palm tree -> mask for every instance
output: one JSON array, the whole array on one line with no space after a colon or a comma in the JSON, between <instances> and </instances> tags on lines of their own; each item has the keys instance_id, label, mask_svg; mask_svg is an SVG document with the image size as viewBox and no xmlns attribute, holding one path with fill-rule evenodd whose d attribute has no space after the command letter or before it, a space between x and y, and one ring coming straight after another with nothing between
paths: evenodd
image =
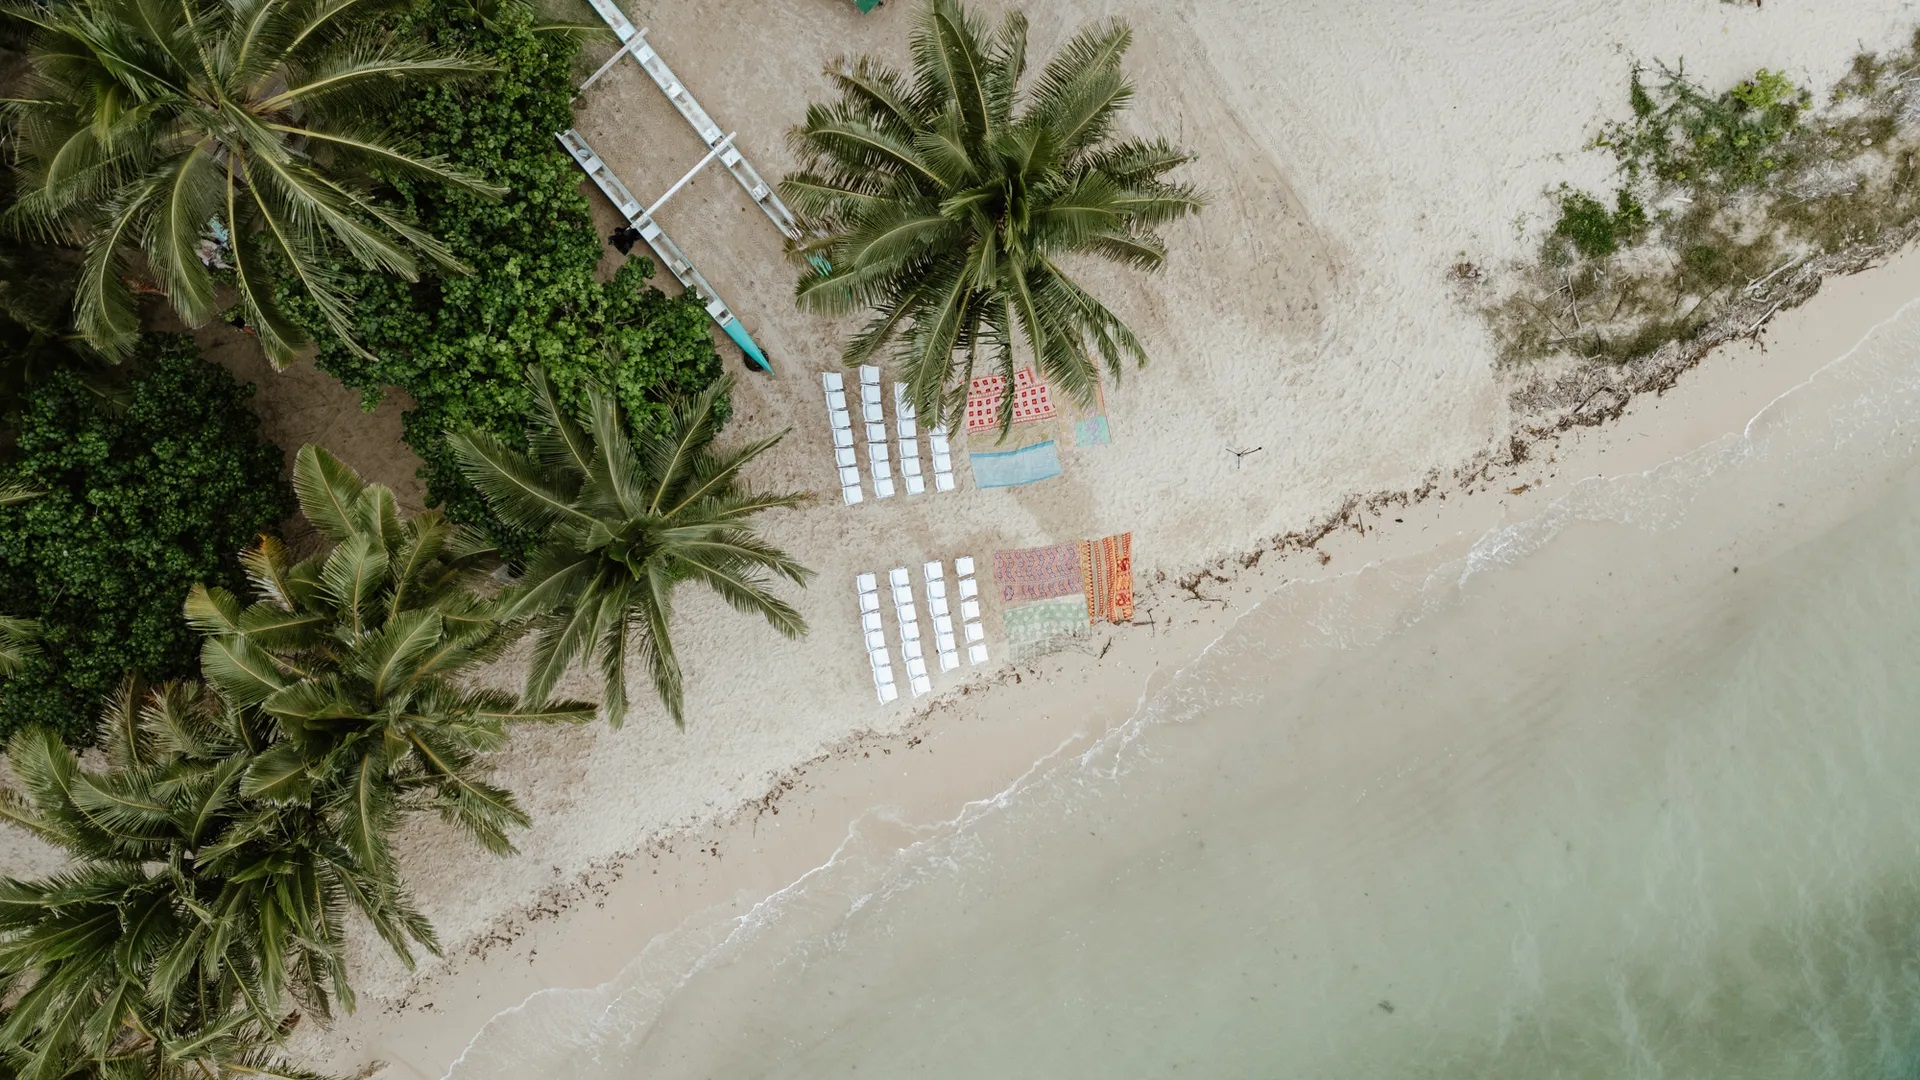
<instances>
[{"instance_id":1,"label":"palm tree","mask_svg":"<svg viewBox=\"0 0 1920 1080\"><path fill-rule=\"evenodd\" d=\"M891 348L921 418L948 425L963 414L966 387L983 355L990 371L1013 377L1018 336L1023 334L1046 379L1084 404L1094 400L1102 361L1117 380L1128 357L1143 365L1146 351L1122 321L1068 275L1062 263L1092 255L1143 270L1159 268L1166 253L1156 228L1197 210L1202 201L1192 187L1162 177L1191 158L1163 139L1114 141L1115 121L1134 93L1119 64L1132 39L1126 24L1112 20L1084 29L1046 66L1029 92L1020 87L1026 68L1026 19L1015 11L992 36L954 0L929 0L910 42L915 71L910 79L867 57L827 72L841 94L835 104L811 106L792 143L807 167L781 181L780 191L821 235L800 249L809 262L796 291L802 308L832 314L872 308L877 314L844 347L846 364L866 363ZM1007 394L1000 417L1003 432L1011 425L1013 396Z\"/></svg>"},{"instance_id":2,"label":"palm tree","mask_svg":"<svg viewBox=\"0 0 1920 1080\"><path fill-rule=\"evenodd\" d=\"M165 684L143 698L129 680L107 709L101 728L107 767L90 771L49 731L18 732L7 748L22 794L0 791L0 819L25 828L70 856L67 870L39 881L0 878L0 1057L23 1080L135 1077L169 1080L236 1075L309 1077L274 1054L286 990L324 1016L330 997L351 1004L344 977L343 907L350 901L388 935L409 935L431 945L431 934L394 882L356 863L328 823L331 815L273 789L270 724L246 716L195 685Z\"/></svg>"},{"instance_id":3,"label":"palm tree","mask_svg":"<svg viewBox=\"0 0 1920 1080\"><path fill-rule=\"evenodd\" d=\"M682 675L671 637L673 592L680 583L694 580L712 589L739 611L759 614L788 638L805 633L805 622L793 607L770 592L768 572L802 585L812 573L753 533L748 519L766 509L797 506L806 494L757 494L739 479L742 468L778 443L785 431L725 453L713 448L720 424L715 405L732 385L723 378L690 401L675 401L664 432L632 437L613 398L596 384L586 386L586 407L578 418L569 417L547 375L537 367L529 371L534 409L529 428L530 453L521 453L478 430L450 437L465 474L507 526L541 537L509 602L513 616L534 618L535 641L524 700L538 707L570 664L591 654L600 661L608 719L618 727L626 712L625 660L632 648L646 661L654 686L676 724L685 723Z\"/></svg>"},{"instance_id":4,"label":"palm tree","mask_svg":"<svg viewBox=\"0 0 1920 1080\"><path fill-rule=\"evenodd\" d=\"M293 563L280 542L267 537L241 557L258 599L246 608L227 590L195 585L186 603L187 620L206 635L201 658L203 675L228 701L267 714L285 741L262 755L274 762L261 768L289 798L310 798L320 787L337 784L346 845L359 864L389 873L393 863L387 842L397 810L431 808L494 852L512 851L508 830L529 823L511 793L485 780L485 755L503 745L512 722L591 720L592 705L567 701L523 710L511 694L463 686L459 677L475 664L496 656L510 639L497 602L476 595L477 565L492 553L476 532L447 524L436 510L403 517L389 488L369 484L324 450L308 444L295 456L294 487L304 516L333 546L323 554Z\"/></svg>"},{"instance_id":5,"label":"palm tree","mask_svg":"<svg viewBox=\"0 0 1920 1080\"><path fill-rule=\"evenodd\" d=\"M0 677L17 674L35 650L33 643L39 632L39 626L35 621L16 617L0 615Z\"/></svg>"},{"instance_id":6,"label":"palm tree","mask_svg":"<svg viewBox=\"0 0 1920 1080\"><path fill-rule=\"evenodd\" d=\"M239 308L276 364L286 362L304 337L275 301L276 278L299 286L334 331L351 344L348 306L333 266L335 254L414 279L420 253L448 268L457 266L448 249L374 191L377 174L425 176L493 194L499 190L437 158L417 154L381 133L380 110L420 81L481 71L481 62L377 35L380 3L340 0L5 0L5 11L35 27L29 95L6 106L22 160L20 196L8 219L19 229L86 249L74 303L77 328L96 348L124 356L139 330L129 276L133 251L186 322L200 326L218 311L215 278L198 253L205 235L226 228Z\"/></svg>"},{"instance_id":7,"label":"palm tree","mask_svg":"<svg viewBox=\"0 0 1920 1080\"><path fill-rule=\"evenodd\" d=\"M33 643L39 634L39 624L33 620L0 614L0 677L16 674L36 650ZM0 506L7 506L34 498L40 493L14 481L0 481Z\"/></svg>"}]
</instances>

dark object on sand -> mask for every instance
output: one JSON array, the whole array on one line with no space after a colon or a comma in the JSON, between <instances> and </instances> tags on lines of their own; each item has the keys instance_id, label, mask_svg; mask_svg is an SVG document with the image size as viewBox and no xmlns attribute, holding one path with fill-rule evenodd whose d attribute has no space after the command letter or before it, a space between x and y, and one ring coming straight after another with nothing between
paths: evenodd
<instances>
[{"instance_id":1,"label":"dark object on sand","mask_svg":"<svg viewBox=\"0 0 1920 1080\"><path fill-rule=\"evenodd\" d=\"M636 243L642 238L642 234L636 229L630 226L622 226L610 234L608 241L622 256L629 256Z\"/></svg>"}]
</instances>

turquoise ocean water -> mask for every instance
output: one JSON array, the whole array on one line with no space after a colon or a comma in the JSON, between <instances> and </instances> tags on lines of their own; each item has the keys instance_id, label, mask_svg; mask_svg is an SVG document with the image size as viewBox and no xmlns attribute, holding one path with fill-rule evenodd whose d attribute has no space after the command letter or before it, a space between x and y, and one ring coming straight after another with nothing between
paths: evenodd
<instances>
[{"instance_id":1,"label":"turquoise ocean water","mask_svg":"<svg viewBox=\"0 0 1920 1080\"><path fill-rule=\"evenodd\" d=\"M496 1020L454 1069L454 1077L991 1077L1920 1078L1920 460L1920 309L1904 312L1734 435L1642 474L1583 483L1541 516L1485 536L1460 560L1379 567L1269 596L1096 748L1040 767L1014 788L900 847L883 807L830 866L738 917L689 927L656 943L617 981L597 990L544 994Z\"/></svg>"}]
</instances>

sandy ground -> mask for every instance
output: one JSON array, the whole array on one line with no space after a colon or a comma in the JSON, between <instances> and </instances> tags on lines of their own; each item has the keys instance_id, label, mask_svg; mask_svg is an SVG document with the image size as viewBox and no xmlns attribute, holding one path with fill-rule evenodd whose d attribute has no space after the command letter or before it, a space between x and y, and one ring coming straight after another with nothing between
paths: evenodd
<instances>
[{"instance_id":1,"label":"sandy ground","mask_svg":"<svg viewBox=\"0 0 1920 1080\"><path fill-rule=\"evenodd\" d=\"M689 674L686 731L643 702L618 732L603 725L521 734L500 769L536 821L513 858L490 858L424 817L408 826L401 853L448 954L406 974L368 934L354 957L362 1011L327 1032L301 1032L303 1046L338 1070L386 1060L395 1076L439 1076L489 1016L545 986L593 986L689 913L768 894L824 860L859 810L890 799L925 821L1001 789L1045 751L1125 715L1155 677L1201 650L1249 599L1282 580L1473 537L1578 474L1644 467L1748 415L1918 289L1914 263L1839 283L1776 331L1798 335L1793 350L1725 349L1667 398L1643 402L1607 434L1585 435L1484 492L1385 513L1372 528L1330 539L1332 563L1277 558L1182 589L1175 580L1326 515L1352 494L1412 488L1506 438L1516 422L1483 325L1450 294L1444 269L1464 255L1488 265L1520 253L1554 183L1603 181L1606 161L1581 149L1600 118L1620 114L1631 59L1678 59L1711 84L1766 66L1825 87L1859 47L1901 39L1920 14L1909 0L1770 3L1759 11L1705 0L1633 0L1608 6L1539 0L1189 0L1178 5L1077 0L1029 7L1034 57L1086 19L1119 14L1134 25L1139 130L1170 135L1200 155L1190 174L1213 198L1209 211L1170 232L1171 264L1155 279L1089 278L1146 342L1155 362L1107 391L1113 446L1064 450L1065 476L1027 489L975 491L961 463L961 491L842 507L836 497L818 372L836 366L838 327L795 312L778 235L725 173L704 174L660 216L773 357L779 375L742 380L734 432L794 431L753 478L766 486L829 492L817 505L768 521L770 535L820 574L797 600L814 631L791 643L689 590L675 635ZM1143 624L1031 667L966 668L935 680L935 699L876 708L857 631L854 573L1125 530L1134 531ZM908 6L900 0L864 18L841 0L648 1L629 8L680 76L769 178L792 165L782 137L807 100L824 97L823 63L846 52L903 58ZM626 63L578 104L577 125L642 199L665 188L703 149L644 73ZM350 393L309 414L262 389L271 434L294 441L319 437L389 484L410 473L391 403L366 426ZM1004 657L998 611L988 606L989 646ZM1262 447L1237 465L1229 447Z\"/></svg>"}]
</instances>

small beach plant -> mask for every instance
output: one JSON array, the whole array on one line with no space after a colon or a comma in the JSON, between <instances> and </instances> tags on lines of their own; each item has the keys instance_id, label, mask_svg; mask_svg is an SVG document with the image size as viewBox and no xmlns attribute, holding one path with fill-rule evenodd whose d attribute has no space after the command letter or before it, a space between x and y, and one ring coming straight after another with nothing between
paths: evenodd
<instances>
[{"instance_id":1,"label":"small beach plant","mask_svg":"<svg viewBox=\"0 0 1920 1080\"><path fill-rule=\"evenodd\" d=\"M287 362L305 338L273 298L277 278L296 283L334 333L351 342L349 304L330 256L341 252L359 264L413 279L422 255L445 266L457 263L447 248L378 191L379 176L406 175L493 193L499 189L384 134L386 108L420 82L484 71L479 59L380 33L383 5L320 0L70 0L58 4L9 0L4 11L36 29L28 53L33 68L24 96L7 104L6 117L21 161L18 199L6 218L17 230L86 249L73 300L77 329L95 347L117 357L131 350L139 329L131 276L147 274L189 324L202 325L222 309L213 263L228 266L240 313L276 364Z\"/></svg>"},{"instance_id":2,"label":"small beach plant","mask_svg":"<svg viewBox=\"0 0 1920 1080\"><path fill-rule=\"evenodd\" d=\"M714 446L721 424L718 406L731 387L722 378L695 397L674 401L664 431L632 434L611 394L597 384L585 386L586 406L571 416L547 374L536 367L529 374L533 406L525 454L483 431L450 436L468 478L507 525L540 537L519 583L505 599L510 617L533 619L534 648L524 697L529 708L541 708L560 677L576 659L596 659L604 682L605 710L614 726L623 722L628 702L624 670L629 654L637 651L675 724L684 723L683 677L672 639L673 595L680 583L694 582L710 588L739 611L759 615L789 638L805 633L800 613L769 589L775 576L802 585L812 573L755 534L750 519L768 509L797 506L807 495L754 492L741 478L742 469L783 439L785 431L726 451Z\"/></svg>"},{"instance_id":3,"label":"small beach plant","mask_svg":"<svg viewBox=\"0 0 1920 1080\"><path fill-rule=\"evenodd\" d=\"M1084 404L1095 399L1102 366L1117 380L1129 360L1143 365L1147 351L1123 321L1074 279L1067 268L1092 256L1146 272L1162 266L1167 248L1157 229L1201 208L1195 187L1166 177L1191 157L1166 140L1117 138L1116 123L1135 92L1120 65L1133 37L1126 23L1109 19L1074 35L1027 87L1027 19L1013 11L992 34L956 0L931 0L917 15L909 76L866 57L828 70L840 99L812 106L791 139L804 167L781 181L780 191L819 236L800 246L809 263L796 288L802 308L833 315L871 309L875 314L843 349L848 365L892 358L922 419L948 426L962 414L968 380L977 373L1014 376L1022 338L1048 382ZM1005 395L999 420L1003 433L1011 423L1013 395Z\"/></svg>"},{"instance_id":4,"label":"small beach plant","mask_svg":"<svg viewBox=\"0 0 1920 1080\"><path fill-rule=\"evenodd\" d=\"M18 792L0 789L0 821L25 829L68 856L66 869L33 881L0 876L0 1072L23 1080L134 1077L168 1080L222 1076L309 1077L273 1051L287 1014L287 996L324 1017L331 1001L351 1002L344 976L345 913L355 907L390 939L432 938L392 877L357 863L339 833L345 815L325 804L291 797L277 778L272 723L234 708L196 684L170 683L143 694L129 679L101 718L101 766L88 768L49 730L17 733L6 748Z\"/></svg>"},{"instance_id":5,"label":"small beach plant","mask_svg":"<svg viewBox=\"0 0 1920 1080\"><path fill-rule=\"evenodd\" d=\"M296 455L294 486L304 518L331 544L319 554L295 562L281 543L269 536L241 556L256 599L246 607L226 589L195 586L186 600L187 621L204 634L202 675L227 701L270 718L281 739L258 774L288 799L307 799L317 789L338 786L344 846L357 862L384 874L395 872L388 842L398 811L431 808L492 851L510 852L509 830L528 824L512 794L487 781L486 756L501 747L516 722L590 720L592 706L570 701L522 710L511 693L467 686L460 678L471 666L496 656L510 640L498 603L472 590L491 549L475 532L447 524L435 510L403 516L390 489L369 484L326 451L308 444Z\"/></svg>"}]
</instances>

